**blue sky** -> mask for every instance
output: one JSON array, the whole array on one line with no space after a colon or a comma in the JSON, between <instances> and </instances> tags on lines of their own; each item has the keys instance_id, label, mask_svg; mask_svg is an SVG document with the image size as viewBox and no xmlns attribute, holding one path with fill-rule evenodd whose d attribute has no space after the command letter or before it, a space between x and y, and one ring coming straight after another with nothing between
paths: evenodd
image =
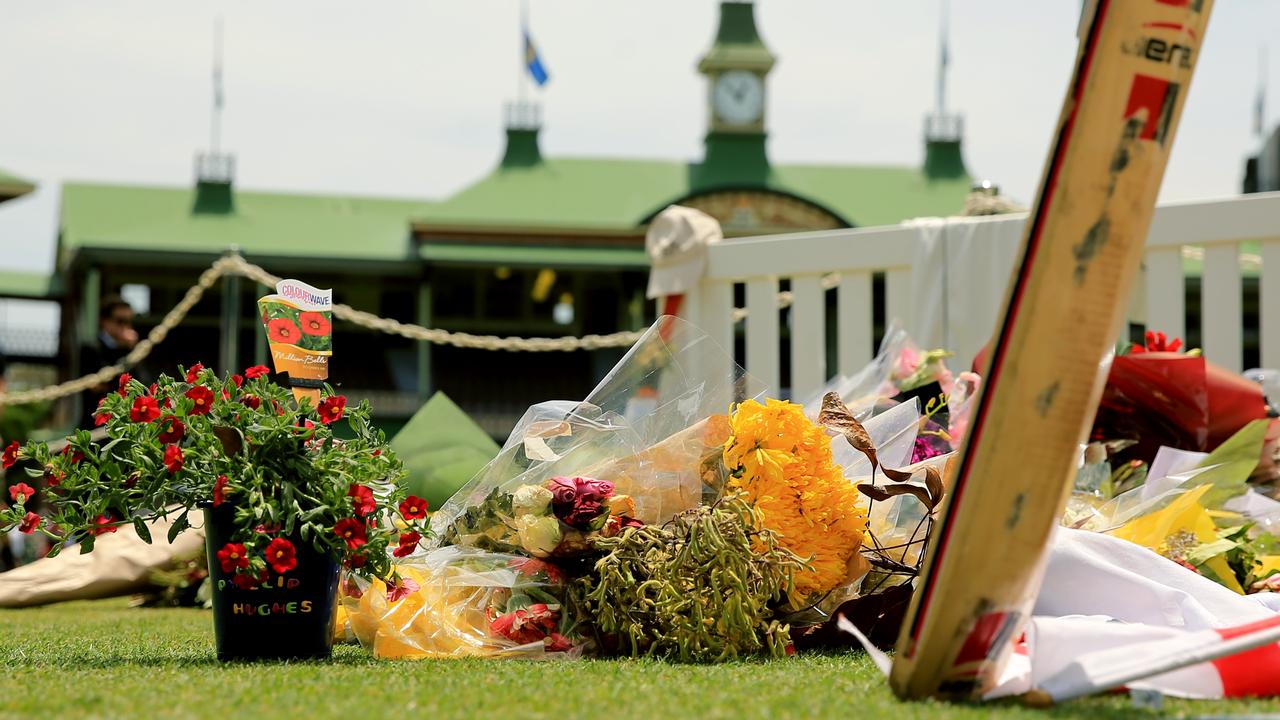
<instances>
[{"instance_id":1,"label":"blue sky","mask_svg":"<svg viewBox=\"0 0 1280 720\"><path fill-rule=\"evenodd\" d=\"M238 156L238 185L256 189L443 197L488 171L501 153L501 104L516 95L521 51L515 0L337 2L333 0L183 3L162 0L5 2L0 15L0 167L38 180L44 187L35 197L0 205L0 256L6 269L52 269L58 181L72 179L179 185L191 182L193 154L208 144L212 27L215 16L225 17L225 147ZM774 160L882 164L920 163L922 119L932 104L937 52L937 0L759 0L756 17L766 42L780 58L768 84L769 149ZM544 105L544 153L697 159L706 122L704 83L693 67L713 38L718 4L710 0L653 0L625 3L584 0L531 0L532 33L553 79L538 95ZM952 0L950 106L966 117L965 153L970 169L1025 203L1031 201L1071 68L1080 0ZM1243 158L1258 145L1251 131L1260 44L1280 31L1280 1L1222 0L1217 4L1162 193L1167 201L1238 193ZM1269 73L1272 104L1280 107L1280 68ZM1271 67L1280 66L1279 42L1271 51Z\"/></svg>"}]
</instances>

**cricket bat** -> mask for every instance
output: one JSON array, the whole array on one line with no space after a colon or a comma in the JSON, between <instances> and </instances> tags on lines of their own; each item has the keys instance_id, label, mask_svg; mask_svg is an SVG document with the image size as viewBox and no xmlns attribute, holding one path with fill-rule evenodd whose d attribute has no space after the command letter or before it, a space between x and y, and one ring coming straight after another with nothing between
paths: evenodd
<instances>
[{"instance_id":1,"label":"cricket bat","mask_svg":"<svg viewBox=\"0 0 1280 720\"><path fill-rule=\"evenodd\" d=\"M1033 211L1027 220L1020 263L1016 265L991 345L981 396L927 550L926 559L897 644L889 681L900 698L975 698L992 685L1034 603L1044 569L1050 533L1061 514L1074 477L1078 448L1092 420L1106 376L1099 366L1125 313L1131 284L1139 268L1155 202L1214 0L1099 0L1082 21L1080 50Z\"/></svg>"}]
</instances>

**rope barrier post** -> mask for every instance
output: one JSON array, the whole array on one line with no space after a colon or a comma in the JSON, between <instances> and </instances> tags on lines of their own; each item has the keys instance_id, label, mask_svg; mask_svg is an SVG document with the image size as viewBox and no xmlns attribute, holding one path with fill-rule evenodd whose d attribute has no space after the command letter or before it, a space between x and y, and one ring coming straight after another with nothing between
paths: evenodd
<instances>
[{"instance_id":1,"label":"rope barrier post","mask_svg":"<svg viewBox=\"0 0 1280 720\"><path fill-rule=\"evenodd\" d=\"M240 277L234 273L227 273L223 277L220 330L221 334L220 353L220 369L222 373L234 373L238 367L238 350L240 310ZM233 245L225 257L239 257L238 247Z\"/></svg>"},{"instance_id":2,"label":"rope barrier post","mask_svg":"<svg viewBox=\"0 0 1280 720\"><path fill-rule=\"evenodd\" d=\"M432 350L431 343L420 341L417 344L417 383L419 400L425 403L430 397L433 391L432 382ZM430 327L431 321L431 286L429 280L424 277L419 284L418 290L416 320L418 325L425 328Z\"/></svg>"}]
</instances>

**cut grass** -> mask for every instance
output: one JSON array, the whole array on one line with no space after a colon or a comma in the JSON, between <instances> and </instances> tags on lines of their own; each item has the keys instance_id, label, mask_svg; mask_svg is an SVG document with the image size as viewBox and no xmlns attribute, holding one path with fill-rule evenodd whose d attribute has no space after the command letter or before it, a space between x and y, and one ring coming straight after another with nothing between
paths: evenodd
<instances>
[{"instance_id":1,"label":"cut grass","mask_svg":"<svg viewBox=\"0 0 1280 720\"><path fill-rule=\"evenodd\" d=\"M805 655L781 661L744 661L715 666L620 660L545 662L481 660L394 662L374 660L359 646L338 646L331 661L251 664L219 664L214 657L211 613L185 609L131 609L120 599L25 610L0 610L0 717L83 718L250 718L361 719L369 717L415 720L422 718L662 718L909 718L1156 717L1156 712L1134 708L1126 696L1093 698L1038 712L1011 702L978 706L897 702L867 657L859 652ZM1167 715L1280 712L1280 701L1199 702L1168 700L1162 712Z\"/></svg>"}]
</instances>

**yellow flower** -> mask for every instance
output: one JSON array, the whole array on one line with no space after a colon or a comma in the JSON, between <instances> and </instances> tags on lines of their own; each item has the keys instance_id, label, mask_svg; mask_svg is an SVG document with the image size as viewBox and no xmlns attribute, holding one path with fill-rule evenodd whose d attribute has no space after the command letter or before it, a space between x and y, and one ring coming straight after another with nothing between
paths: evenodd
<instances>
[{"instance_id":1,"label":"yellow flower","mask_svg":"<svg viewBox=\"0 0 1280 720\"><path fill-rule=\"evenodd\" d=\"M1179 546L1190 544L1210 543L1217 540L1217 527L1213 520L1213 514L1202 505L1201 499L1213 486L1208 484L1185 492L1161 510L1144 515L1132 520L1111 532L1113 536L1141 545L1167 557L1176 554L1169 541L1174 539ZM1202 563L1202 568L1213 574L1221 584L1238 593L1245 594L1223 555L1218 555Z\"/></svg>"},{"instance_id":2,"label":"yellow flower","mask_svg":"<svg viewBox=\"0 0 1280 720\"><path fill-rule=\"evenodd\" d=\"M742 491L755 507L759 525L778 534L780 544L808 561L812 568L796 573L796 593L801 599L824 593L840 585L848 577L850 559L859 549L866 526L866 517L857 506L856 488L843 476L843 469L833 462L829 437L804 415L802 406L769 398L764 405L752 399L738 405L730 419L731 435L724 444L723 459L732 474L729 486Z\"/></svg>"}]
</instances>

